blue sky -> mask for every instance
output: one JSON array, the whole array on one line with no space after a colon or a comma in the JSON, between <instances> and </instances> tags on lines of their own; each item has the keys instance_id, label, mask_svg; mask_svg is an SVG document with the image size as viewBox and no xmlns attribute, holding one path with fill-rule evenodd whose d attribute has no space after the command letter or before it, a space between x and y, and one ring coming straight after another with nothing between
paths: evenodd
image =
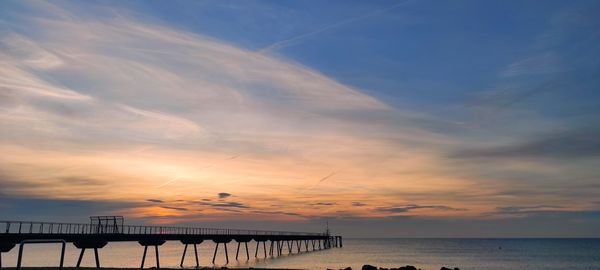
<instances>
[{"instance_id":1,"label":"blue sky","mask_svg":"<svg viewBox=\"0 0 600 270\"><path fill-rule=\"evenodd\" d=\"M315 69L344 83L359 87L384 98L392 98L393 105L408 106L412 105L445 106L461 103L479 91L492 88L503 79L501 75L511 65L528 59L533 73L557 73L558 67L543 72L538 65L562 65L562 71L577 69L592 69L596 63L580 63L594 48L594 29L597 25L593 15L597 8L595 1L577 1L573 4L562 1L547 1L542 5L537 1L509 2L479 1L440 2L420 1L330 1L323 3L312 1L294 1L202 2L175 1L167 3L159 1L146 3L130 1L121 3L141 17L220 39L251 50L260 50L278 42L313 33L274 50L273 52ZM535 78L539 84L546 78Z\"/></svg>"},{"instance_id":2,"label":"blue sky","mask_svg":"<svg viewBox=\"0 0 600 270\"><path fill-rule=\"evenodd\" d=\"M41 215L32 210L42 203L57 213L79 203L92 214L125 214L142 223L217 223L224 226L240 215L260 226L319 227L328 219L346 233L363 236L360 226L377 226L397 236L427 236L443 225L443 236L534 236L598 236L600 201L600 45L600 3L591 1L126 1L52 2L4 1L0 4L0 123L0 150L10 154L0 159L0 205L11 218L34 219ZM535 227L550 220L557 225L537 234ZM469 225L482 227L478 235L459 229ZM234 194L222 199L217 193ZM81 212L69 218L81 219Z\"/></svg>"}]
</instances>

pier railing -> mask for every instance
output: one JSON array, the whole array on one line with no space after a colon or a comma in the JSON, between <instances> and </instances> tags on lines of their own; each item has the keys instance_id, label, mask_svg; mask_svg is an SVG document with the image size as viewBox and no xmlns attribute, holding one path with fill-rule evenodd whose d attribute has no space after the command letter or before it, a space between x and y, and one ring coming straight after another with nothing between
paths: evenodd
<instances>
[{"instance_id":1,"label":"pier railing","mask_svg":"<svg viewBox=\"0 0 600 270\"><path fill-rule=\"evenodd\" d=\"M205 228L193 227L161 226L131 225L123 225L117 227L83 223L68 223L46 222L20 221L0 221L0 234L122 234L145 235L178 234L176 235L291 235L314 236L321 236L325 234L319 233L296 232L282 231L253 230L237 229Z\"/></svg>"}]
</instances>

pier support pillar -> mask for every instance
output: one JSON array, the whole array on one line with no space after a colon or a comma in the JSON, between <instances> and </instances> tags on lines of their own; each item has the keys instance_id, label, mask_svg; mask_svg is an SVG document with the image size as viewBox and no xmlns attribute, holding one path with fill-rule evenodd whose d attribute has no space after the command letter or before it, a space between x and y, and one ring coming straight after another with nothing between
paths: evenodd
<instances>
[{"instance_id":1,"label":"pier support pillar","mask_svg":"<svg viewBox=\"0 0 600 270\"><path fill-rule=\"evenodd\" d=\"M98 240L86 240L88 241L83 241L75 242L73 243L75 247L76 247L82 250L81 251L77 262L76 268L80 268L81 263L86 249L93 249L94 253L96 268L100 268L100 264L98 252L98 249L100 249L107 245L108 241Z\"/></svg>"},{"instance_id":2,"label":"pier support pillar","mask_svg":"<svg viewBox=\"0 0 600 270\"><path fill-rule=\"evenodd\" d=\"M277 256L281 256L281 244L279 240L278 239L276 243L275 241L275 245L277 245Z\"/></svg>"},{"instance_id":3,"label":"pier support pillar","mask_svg":"<svg viewBox=\"0 0 600 270\"><path fill-rule=\"evenodd\" d=\"M198 253L197 246L203 242L203 239L191 238L187 239L181 240L181 243L185 245L180 264L180 267L183 267L184 261L185 258L188 245L193 244L195 257L196 267L199 267L199 257Z\"/></svg>"},{"instance_id":4,"label":"pier support pillar","mask_svg":"<svg viewBox=\"0 0 600 270\"><path fill-rule=\"evenodd\" d=\"M238 244L237 243L236 256L236 260L238 260L240 248L240 247L243 242L246 250L247 260L249 260L248 243L248 242L252 240L252 237L245 236L241 236L239 237L234 237L233 240L235 240Z\"/></svg>"},{"instance_id":5,"label":"pier support pillar","mask_svg":"<svg viewBox=\"0 0 600 270\"><path fill-rule=\"evenodd\" d=\"M227 243L224 243L224 247L226 256L226 262L229 263L228 254L227 244L226 246Z\"/></svg>"},{"instance_id":6,"label":"pier support pillar","mask_svg":"<svg viewBox=\"0 0 600 270\"><path fill-rule=\"evenodd\" d=\"M260 243L262 243L263 248L263 254L265 257L266 259L267 255L267 242L269 239L265 237L254 237L254 241L256 241L256 248L254 251L254 258L258 258L258 250L260 250Z\"/></svg>"},{"instance_id":7,"label":"pier support pillar","mask_svg":"<svg viewBox=\"0 0 600 270\"><path fill-rule=\"evenodd\" d=\"M218 248L220 243L218 242L217 241L215 248L212 261L213 265L215 262L215 260Z\"/></svg>"},{"instance_id":8,"label":"pier support pillar","mask_svg":"<svg viewBox=\"0 0 600 270\"><path fill-rule=\"evenodd\" d=\"M196 267L199 267L199 258L197 248L197 244L195 243L193 244L195 257ZM184 260L186 255L187 248L189 244L185 244L183 253L180 264L180 267L183 267Z\"/></svg>"},{"instance_id":9,"label":"pier support pillar","mask_svg":"<svg viewBox=\"0 0 600 270\"><path fill-rule=\"evenodd\" d=\"M224 244L224 248L226 257L226 261L227 265L229 263L228 254L227 243L222 243ZM215 250L213 255L213 259L212 261L214 265L216 257L216 256L219 244L221 243L217 242L215 248Z\"/></svg>"},{"instance_id":10,"label":"pier support pillar","mask_svg":"<svg viewBox=\"0 0 600 270\"><path fill-rule=\"evenodd\" d=\"M201 266L199 264L199 258L197 248L197 244L194 244L195 259L196 263L196 267L197 267Z\"/></svg>"},{"instance_id":11,"label":"pier support pillar","mask_svg":"<svg viewBox=\"0 0 600 270\"><path fill-rule=\"evenodd\" d=\"M81 248L81 250L77 263L76 267L77 269L80 268L80 267L86 248ZM100 267L100 265L98 253L98 248L93 248L95 257L96 268L99 269Z\"/></svg>"},{"instance_id":12,"label":"pier support pillar","mask_svg":"<svg viewBox=\"0 0 600 270\"><path fill-rule=\"evenodd\" d=\"M227 243L231 242L232 238L228 238L224 237L223 238L219 238L213 239L213 243L214 241L216 244L212 262L214 265L216 257L219 245L219 244L223 244L225 252L226 258L226 264L230 263L229 262L228 254Z\"/></svg>"},{"instance_id":13,"label":"pier support pillar","mask_svg":"<svg viewBox=\"0 0 600 270\"><path fill-rule=\"evenodd\" d=\"M248 245L247 246L248 242L244 242L245 246L245 248L247 256L247 260L249 260L249 256Z\"/></svg>"},{"instance_id":14,"label":"pier support pillar","mask_svg":"<svg viewBox=\"0 0 600 270\"><path fill-rule=\"evenodd\" d=\"M66 241L62 239L27 239L20 242L17 261L16 270L21 270L22 261L23 255L23 249L25 244L40 244L57 243L61 244L61 252L59 266L58 270L62 270L64 265L64 261L66 245Z\"/></svg>"},{"instance_id":15,"label":"pier support pillar","mask_svg":"<svg viewBox=\"0 0 600 270\"><path fill-rule=\"evenodd\" d=\"M144 240L137 242L141 245L144 246L144 250L140 269L143 269L144 267L146 257L148 246L154 246L155 250L156 262L156 269L160 269L159 251L158 247L165 243L165 240Z\"/></svg>"},{"instance_id":16,"label":"pier support pillar","mask_svg":"<svg viewBox=\"0 0 600 270\"><path fill-rule=\"evenodd\" d=\"M180 264L180 267L184 267L183 266L184 259L187 251L188 244L185 244L183 253Z\"/></svg>"}]
</instances>

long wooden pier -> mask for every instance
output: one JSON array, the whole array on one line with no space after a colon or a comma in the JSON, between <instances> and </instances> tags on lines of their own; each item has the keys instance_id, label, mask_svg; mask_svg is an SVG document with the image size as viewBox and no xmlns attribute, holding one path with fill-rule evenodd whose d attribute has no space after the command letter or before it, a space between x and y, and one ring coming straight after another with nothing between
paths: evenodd
<instances>
[{"instance_id":1,"label":"long wooden pier","mask_svg":"<svg viewBox=\"0 0 600 270\"><path fill-rule=\"evenodd\" d=\"M93 249L95 257L96 267L100 269L100 262L98 250L104 247L110 242L136 241L144 248L140 268L144 268L148 247L153 247L156 258L156 268L160 268L159 255L159 247L167 241L180 241L184 247L180 266L182 267L189 245L193 245L197 268L199 264L197 246L206 241L212 241L216 243L212 261L213 265L219 250L219 246L223 245L226 262L229 263L227 244L233 241L237 243L235 260L239 260L240 246L244 246L242 253L249 260L248 244L253 240L256 244L254 257L281 256L286 250L289 254L326 249L337 247L342 247L342 236L331 236L328 230L324 233L230 229L188 227L123 225L123 217L115 216L96 216L91 218L91 223L69 223L18 221L0 221L0 269L2 265L2 253L8 252L19 244L19 252L16 268L20 270L23 257L23 249L26 244L47 243L62 243L61 257L59 266L62 270L64 259L64 252L66 243L71 243L81 250L76 267L79 267L86 249Z\"/></svg>"}]
</instances>

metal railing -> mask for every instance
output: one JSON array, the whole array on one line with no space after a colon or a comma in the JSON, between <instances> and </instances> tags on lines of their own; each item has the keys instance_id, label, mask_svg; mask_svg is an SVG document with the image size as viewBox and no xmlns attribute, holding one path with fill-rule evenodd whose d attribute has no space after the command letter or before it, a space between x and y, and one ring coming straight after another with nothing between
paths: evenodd
<instances>
[{"instance_id":1,"label":"metal railing","mask_svg":"<svg viewBox=\"0 0 600 270\"><path fill-rule=\"evenodd\" d=\"M109 227L96 224L76 223L40 222L30 221L0 221L0 235L3 234L122 234L145 235L167 234L188 235L289 235L314 236L322 236L326 234L322 233L294 232L282 231L252 230L238 229L203 228L193 227L159 226L129 225L125 225L117 227Z\"/></svg>"}]
</instances>

